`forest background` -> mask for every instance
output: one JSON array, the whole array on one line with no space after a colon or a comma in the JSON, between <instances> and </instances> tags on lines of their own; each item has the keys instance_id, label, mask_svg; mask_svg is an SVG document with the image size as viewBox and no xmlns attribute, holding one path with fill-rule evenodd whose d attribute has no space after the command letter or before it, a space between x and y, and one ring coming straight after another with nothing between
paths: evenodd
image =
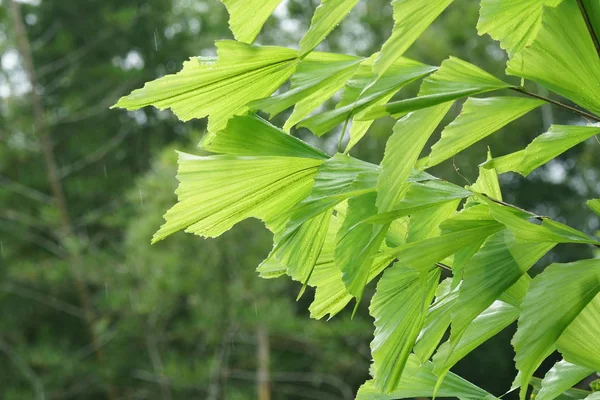
<instances>
[{"instance_id":1,"label":"forest background","mask_svg":"<svg viewBox=\"0 0 600 400\"><path fill-rule=\"evenodd\" d=\"M309 320L307 310L312 292L296 303L297 287L284 281L264 282L253 270L270 250L272 237L258 221L246 222L219 238L208 241L184 234L150 247L150 238L162 222L162 213L175 202L176 148L197 152L194 146L206 128L203 119L183 124L169 113L149 108L138 111L108 110L117 99L145 82L176 71L190 55L215 55L214 40L230 38L225 7L216 0L0 0L0 398L8 400L33 399L207 399L211 400L278 399L352 399L357 388L368 376L372 322L367 312L369 296L365 296L354 321L347 310L330 321ZM600 145L592 140L573 149L525 178L507 173L500 178L507 201L592 234L600 228L600 221L579 214L587 198L600 197ZM451 54L467 60L500 77L507 57L489 37L476 36L478 1L460 0L445 12L407 52L407 56L436 66ZM463 186L474 181L489 145L498 156L522 148L553 123L577 123L572 115L544 106L432 170L434 174ZM319 49L366 56L379 49L392 27L390 0L362 1ZM498 395L515 377L511 327L467 356L454 370L462 376ZM309 24L317 0L289 0L283 2L260 35L257 43L296 47ZM394 120L378 120L351 154L377 164ZM587 246L559 247L538 263L565 262L593 256ZM339 129L318 140L302 129L293 133L334 152ZM273 121L280 126L288 114L284 113ZM448 117L448 121L461 110L457 104ZM418 87L409 87L402 92L415 94ZM546 361L546 370L557 358Z\"/></svg>"}]
</instances>

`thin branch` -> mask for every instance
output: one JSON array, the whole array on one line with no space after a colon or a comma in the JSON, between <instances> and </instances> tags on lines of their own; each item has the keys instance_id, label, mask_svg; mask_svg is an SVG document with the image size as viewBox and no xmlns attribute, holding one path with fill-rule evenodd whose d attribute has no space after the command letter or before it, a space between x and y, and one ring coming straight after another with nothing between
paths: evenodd
<instances>
[{"instance_id":1,"label":"thin branch","mask_svg":"<svg viewBox=\"0 0 600 400\"><path fill-rule=\"evenodd\" d=\"M50 27L43 32L38 38L32 41L31 46L32 50L35 51L39 50L52 40L55 36L60 30L60 26L57 22L53 22Z\"/></svg>"},{"instance_id":2,"label":"thin branch","mask_svg":"<svg viewBox=\"0 0 600 400\"><path fill-rule=\"evenodd\" d=\"M42 223L39 218L36 218L29 214L12 209L7 209L3 210L0 210L0 217L20 224L27 228L32 228L40 232L45 233L47 232L47 228L46 224Z\"/></svg>"},{"instance_id":3,"label":"thin branch","mask_svg":"<svg viewBox=\"0 0 600 400\"><path fill-rule=\"evenodd\" d=\"M40 79L46 75L66 67L75 63L89 53L100 43L104 41L109 40L114 33L110 29L106 29L99 32L99 33L86 44L68 53L63 57L55 60L38 68L35 76L37 80Z\"/></svg>"},{"instance_id":4,"label":"thin branch","mask_svg":"<svg viewBox=\"0 0 600 400\"><path fill-rule=\"evenodd\" d=\"M12 180L4 176L0 175L0 187L8 189L14 192L22 195L36 201L51 205L53 204L53 198L42 192L35 189Z\"/></svg>"},{"instance_id":5,"label":"thin branch","mask_svg":"<svg viewBox=\"0 0 600 400\"><path fill-rule=\"evenodd\" d=\"M578 5L586 24L588 30L597 52L597 53L600 58L600 42L594 28L588 13L582 0L577 0Z\"/></svg>"},{"instance_id":6,"label":"thin branch","mask_svg":"<svg viewBox=\"0 0 600 400\"><path fill-rule=\"evenodd\" d=\"M131 375L132 378L140 380L147 382L165 384L170 386L174 388L181 389L193 390L201 392L204 394L207 392L203 386L184 383L174 381L167 377L163 376L158 376L149 371L139 369L135 369Z\"/></svg>"},{"instance_id":7,"label":"thin branch","mask_svg":"<svg viewBox=\"0 0 600 400\"><path fill-rule=\"evenodd\" d=\"M123 131L104 143L104 145L71 164L61 167L58 171L59 177L62 179L73 173L81 170L90 165L99 161L107 155L111 151L122 143L128 135L128 131Z\"/></svg>"},{"instance_id":8,"label":"thin branch","mask_svg":"<svg viewBox=\"0 0 600 400\"><path fill-rule=\"evenodd\" d=\"M46 397L43 384L41 379L37 376L35 372L19 354L15 351L12 348L8 343L1 339L0 340L0 352L3 352L15 365L30 382L36 395L36 398L40 400L45 400Z\"/></svg>"},{"instance_id":9,"label":"thin branch","mask_svg":"<svg viewBox=\"0 0 600 400\"><path fill-rule=\"evenodd\" d=\"M4 222L0 223L0 230L8 233L12 235L18 235L24 240L42 248L53 254L59 258L66 258L68 254L65 254L64 249L59 246L55 243L48 239L40 235L35 234L28 230L23 230L15 229L11 226L12 220L0 216L0 221L8 221L9 223Z\"/></svg>"},{"instance_id":10,"label":"thin branch","mask_svg":"<svg viewBox=\"0 0 600 400\"><path fill-rule=\"evenodd\" d=\"M145 337L146 346L151 362L155 376L165 378L164 365L159 349L158 350L157 338L155 334L157 330L158 310L155 310L155 312L151 314L147 328L147 333ZM161 391L163 400L172 400L172 394L169 385L161 379L158 383Z\"/></svg>"},{"instance_id":11,"label":"thin branch","mask_svg":"<svg viewBox=\"0 0 600 400\"><path fill-rule=\"evenodd\" d=\"M560 102L547 97L542 96L528 91L522 87L511 87L510 89L531 97L539 99L555 105L571 111L585 118L598 122L600 122L600 117L588 112L566 104Z\"/></svg>"},{"instance_id":12,"label":"thin branch","mask_svg":"<svg viewBox=\"0 0 600 400\"><path fill-rule=\"evenodd\" d=\"M21 286L14 282L7 282L3 288L4 291L45 305L58 311L83 319L85 314L82 309L71 304L65 302L57 298L27 287Z\"/></svg>"}]
</instances>

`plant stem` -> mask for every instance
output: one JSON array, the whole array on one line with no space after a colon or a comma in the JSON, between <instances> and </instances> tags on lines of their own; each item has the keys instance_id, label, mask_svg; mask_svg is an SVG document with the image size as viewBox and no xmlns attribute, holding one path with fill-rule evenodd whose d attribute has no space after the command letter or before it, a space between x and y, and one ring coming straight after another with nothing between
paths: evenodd
<instances>
[{"instance_id":1,"label":"plant stem","mask_svg":"<svg viewBox=\"0 0 600 400\"><path fill-rule=\"evenodd\" d=\"M452 268L445 264L439 262L435 264L437 268L438 267L444 269L451 272L452 270Z\"/></svg>"},{"instance_id":2,"label":"plant stem","mask_svg":"<svg viewBox=\"0 0 600 400\"><path fill-rule=\"evenodd\" d=\"M588 30L597 52L597 53L600 58L600 41L594 29L593 25L584 5L583 0L577 0L578 5L580 9Z\"/></svg>"},{"instance_id":3,"label":"plant stem","mask_svg":"<svg viewBox=\"0 0 600 400\"><path fill-rule=\"evenodd\" d=\"M343 140L345 135L349 120L350 120L351 116L351 114L349 114L345 121L341 132L339 137L337 149L337 150L340 154L342 151Z\"/></svg>"},{"instance_id":4,"label":"plant stem","mask_svg":"<svg viewBox=\"0 0 600 400\"><path fill-rule=\"evenodd\" d=\"M600 117L588 112L566 104L560 102L547 97L542 96L528 91L522 87L512 87L510 89L531 97L533 97L547 102L571 111L585 118L598 122L600 122Z\"/></svg>"},{"instance_id":5,"label":"plant stem","mask_svg":"<svg viewBox=\"0 0 600 400\"><path fill-rule=\"evenodd\" d=\"M529 211L519 207L491 197L484 193L477 193L480 195L485 197L489 200L500 205L514 209L529 215L533 218L540 221L543 221L545 217L543 217Z\"/></svg>"}]
</instances>

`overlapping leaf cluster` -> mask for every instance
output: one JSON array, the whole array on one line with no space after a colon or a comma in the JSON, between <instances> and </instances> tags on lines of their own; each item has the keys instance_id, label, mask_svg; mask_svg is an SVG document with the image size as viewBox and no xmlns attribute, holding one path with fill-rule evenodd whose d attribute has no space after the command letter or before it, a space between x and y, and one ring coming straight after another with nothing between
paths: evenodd
<instances>
[{"instance_id":1,"label":"overlapping leaf cluster","mask_svg":"<svg viewBox=\"0 0 600 400\"><path fill-rule=\"evenodd\" d=\"M260 218L274 234L274 248L257 270L263 278L286 276L317 289L310 311L313 318L333 317L355 299L358 304L368 283L378 280L369 310L375 321L372 377L359 391L356 398L364 400L438 396L477 399L496 397L448 371L469 352L517 320L518 328L513 340L519 377L514 382L524 399L534 372L551 353L558 350L563 357L537 386L537 399L554 399L600 368L600 259L552 265L532 280L527 271L558 243L575 243L599 246L599 241L567 226L503 202L497 174L513 171L525 176L570 148L600 133L600 46L600 3L593 0L482 0L478 33L492 35L509 54L506 73L522 79L520 86L497 78L469 63L451 56L437 68L403 57L404 52L453 0L393 0L395 28L379 53L367 58L312 51L356 4L358 0L322 0L298 49L251 45L264 22L279 4L279 0L223 1L231 14L230 25L237 41L217 41L217 58L191 58L179 73L156 80L120 100L117 106L132 110L149 105L171 109L183 120L209 116L208 132L200 145L210 156L180 155L178 202L165 216L166 222L155 235L154 242L182 229L205 237L218 236L246 217ZM570 109L580 118L577 125L553 125L522 150L495 159L488 155L475 185L464 188L424 172L548 102ZM397 119L380 166L351 157L348 152L367 132L374 119L387 116ZM319 137L343 124L351 136L344 152L331 156L290 135L291 127L305 127ZM424 147L453 104L465 98L460 115L443 129L439 140L423 158ZM531 93L522 86L525 79L532 81L575 103L575 107ZM419 96L392 101L404 85L422 79ZM272 125L256 113L260 112L273 116L294 107L282 130ZM321 105L341 90L341 97L335 109L322 111ZM600 200L590 200L589 207L598 213ZM580 391L579 398L598 396Z\"/></svg>"}]
</instances>

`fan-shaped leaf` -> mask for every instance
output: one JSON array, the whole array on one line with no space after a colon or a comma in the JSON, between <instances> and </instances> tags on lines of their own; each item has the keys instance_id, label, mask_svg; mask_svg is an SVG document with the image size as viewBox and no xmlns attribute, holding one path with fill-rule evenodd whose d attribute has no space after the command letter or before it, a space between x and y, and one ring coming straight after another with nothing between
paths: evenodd
<instances>
[{"instance_id":1,"label":"fan-shaped leaf","mask_svg":"<svg viewBox=\"0 0 600 400\"><path fill-rule=\"evenodd\" d=\"M326 210L320 214L311 218L294 230L291 234L285 235L276 233L274 240L274 248L265 261L268 265L271 263L270 259L275 259L281 265L286 266L286 272L291 278L304 284L308 283L310 277L317 263L323 247L326 235L330 225L330 219L332 215L332 210Z\"/></svg>"},{"instance_id":2,"label":"fan-shaped leaf","mask_svg":"<svg viewBox=\"0 0 600 400\"><path fill-rule=\"evenodd\" d=\"M460 115L442 131L441 139L433 145L427 162L427 166L433 166L452 157L461 151L495 132L530 111L545 103L539 100L520 97L511 97L507 96L490 98L469 98L464 104Z\"/></svg>"},{"instance_id":3,"label":"fan-shaped leaf","mask_svg":"<svg viewBox=\"0 0 600 400\"><path fill-rule=\"evenodd\" d=\"M311 218L349 198L375 191L376 182L380 171L379 166L372 164L338 153L320 166L315 179L310 195L294 206L291 218L286 230L288 234L305 221Z\"/></svg>"},{"instance_id":4,"label":"fan-shaped leaf","mask_svg":"<svg viewBox=\"0 0 600 400\"><path fill-rule=\"evenodd\" d=\"M532 42L536 35L541 23L541 19L544 6L551 7L556 7L562 0L482 0L481 4L480 17L477 25L478 33L482 35L487 33L493 38L500 41L500 46L511 54L523 49Z\"/></svg>"},{"instance_id":5,"label":"fan-shaped leaf","mask_svg":"<svg viewBox=\"0 0 600 400\"><path fill-rule=\"evenodd\" d=\"M358 2L358 0L322 0L320 5L316 9L309 29L305 36L300 40L300 55L302 56L313 50L344 18Z\"/></svg>"},{"instance_id":6,"label":"fan-shaped leaf","mask_svg":"<svg viewBox=\"0 0 600 400\"><path fill-rule=\"evenodd\" d=\"M221 0L226 7L230 15L229 24L232 32L237 40L241 42L252 43L259 33L262 27L268 18L277 7L282 0Z\"/></svg>"},{"instance_id":7,"label":"fan-shaped leaf","mask_svg":"<svg viewBox=\"0 0 600 400\"><path fill-rule=\"evenodd\" d=\"M526 149L505 156L490 160L481 165L485 168L495 168L499 174L510 171L518 172L520 175L526 176L540 166L544 164L578 144L586 140L600 132L600 126L574 126L552 125L547 132L537 137L528 145Z\"/></svg>"},{"instance_id":8,"label":"fan-shaped leaf","mask_svg":"<svg viewBox=\"0 0 600 400\"><path fill-rule=\"evenodd\" d=\"M437 17L451 4L453 0L432 0L425 2L418 0L394 0L392 3L395 24L390 38L385 42L375 65L375 71L381 76L414 42Z\"/></svg>"},{"instance_id":9,"label":"fan-shaped leaf","mask_svg":"<svg viewBox=\"0 0 600 400\"><path fill-rule=\"evenodd\" d=\"M536 395L535 400L550 400L554 399L561 394L569 389L594 372L594 370L576 365L563 360L556 363L546 374L541 384L541 389Z\"/></svg>"},{"instance_id":10,"label":"fan-shaped leaf","mask_svg":"<svg viewBox=\"0 0 600 400\"><path fill-rule=\"evenodd\" d=\"M375 255L381 246L389 227L389 223L384 225L366 224L360 224L363 220L377 213L375 203L376 193L369 193L349 199L346 217L338 235L335 257L337 266L342 272L342 278L348 292L357 298L357 303L361 300L364 288L367 283L369 274Z\"/></svg>"},{"instance_id":11,"label":"fan-shaped leaf","mask_svg":"<svg viewBox=\"0 0 600 400\"><path fill-rule=\"evenodd\" d=\"M596 371L600 371L600 337L598 323L600 319L600 295L597 295L583 310L567 328L560 337L557 343L558 349L566 360L573 363L590 368Z\"/></svg>"},{"instance_id":12,"label":"fan-shaped leaf","mask_svg":"<svg viewBox=\"0 0 600 400\"><path fill-rule=\"evenodd\" d=\"M295 105L294 111L287 121L284 127L286 131L303 119L319 106L341 89L350 78L354 75L362 60L362 58L332 53L313 52L301 61L292 77L290 90L271 97L255 101L250 104L250 108L264 111L270 114L271 118L290 107Z\"/></svg>"},{"instance_id":13,"label":"fan-shaped leaf","mask_svg":"<svg viewBox=\"0 0 600 400\"><path fill-rule=\"evenodd\" d=\"M443 376L457 363L473 350L480 345L501 331L517 319L519 315L519 309L511 305L501 301L496 301L469 324L461 338L455 346L449 342L444 343L438 350L434 358L434 371L438 376Z\"/></svg>"},{"instance_id":14,"label":"fan-shaped leaf","mask_svg":"<svg viewBox=\"0 0 600 400\"><path fill-rule=\"evenodd\" d=\"M427 141L449 109L451 103L409 114L394 125L394 132L387 142L384 157L381 163L382 169L377 185L377 209L382 213L394 210L400 204L408 189L408 178L421 152Z\"/></svg>"},{"instance_id":15,"label":"fan-shaped leaf","mask_svg":"<svg viewBox=\"0 0 600 400\"><path fill-rule=\"evenodd\" d=\"M517 367L521 372L521 399L525 398L525 391L530 378L541 363L554 349L557 340L569 325L594 298L600 291L600 260L584 260L567 264L554 264L550 266L533 280L530 288L522 304L522 311L519 319L518 328L513 340L516 355L515 359ZM554 304L553 308L547 305Z\"/></svg>"},{"instance_id":16,"label":"fan-shaped leaf","mask_svg":"<svg viewBox=\"0 0 600 400\"><path fill-rule=\"evenodd\" d=\"M501 89L508 88L513 86L498 79L476 66L454 57L449 58L442 63L438 70L423 81L418 97L399 101L376 107L364 115L364 119L373 119L388 115L399 117L409 112L429 107L461 98Z\"/></svg>"},{"instance_id":17,"label":"fan-shaped leaf","mask_svg":"<svg viewBox=\"0 0 600 400\"><path fill-rule=\"evenodd\" d=\"M453 217L441 224L442 232L442 236L412 242L390 250L389 252L394 255L404 264L417 269L421 269L428 268L447 257L472 244L481 242L491 235L503 229L502 225L492 220L463 220L459 217Z\"/></svg>"},{"instance_id":18,"label":"fan-shaped leaf","mask_svg":"<svg viewBox=\"0 0 600 400\"><path fill-rule=\"evenodd\" d=\"M430 359L451 323L451 311L458 297L458 289L451 290L451 279L446 279L438 286L434 303L429 308L423 326L413 350L415 354L423 364Z\"/></svg>"},{"instance_id":19,"label":"fan-shaped leaf","mask_svg":"<svg viewBox=\"0 0 600 400\"><path fill-rule=\"evenodd\" d=\"M600 199L590 199L592 200L588 200L587 203L586 203L589 208L597 214L600 215Z\"/></svg>"},{"instance_id":20,"label":"fan-shaped leaf","mask_svg":"<svg viewBox=\"0 0 600 400\"><path fill-rule=\"evenodd\" d=\"M193 58L186 62L180 72L147 83L143 88L135 90L129 95L121 98L114 107L118 107L133 110L152 105L160 109L170 108L182 121L209 116L209 130L213 132L225 128L228 119L235 115L240 115L249 111L248 102L268 96L284 83L294 71L298 62L297 51L280 47L258 47L227 40L216 42L218 59Z\"/></svg>"},{"instance_id":21,"label":"fan-shaped leaf","mask_svg":"<svg viewBox=\"0 0 600 400\"><path fill-rule=\"evenodd\" d=\"M554 243L518 243L511 231L503 230L489 237L482 247L465 265L463 274L464 278L459 294L458 303L454 309L452 326L451 343L457 343L467 326L481 313L502 296L504 292L520 282L527 270L547 252L554 247Z\"/></svg>"},{"instance_id":22,"label":"fan-shaped leaf","mask_svg":"<svg viewBox=\"0 0 600 400\"><path fill-rule=\"evenodd\" d=\"M324 161L310 158L276 157L250 157L216 156L203 157L180 153L178 177L180 184L176 192L179 202L165 214L166 222L154 236L153 242L158 241L173 233L184 229L188 232L207 237L216 237L246 218L255 217L267 222L276 231L280 229L276 227L289 218L286 214L293 205L308 195L318 168Z\"/></svg>"},{"instance_id":23,"label":"fan-shaped leaf","mask_svg":"<svg viewBox=\"0 0 600 400\"><path fill-rule=\"evenodd\" d=\"M334 316L339 312L352 300L353 296L347 292L340 271L335 265L334 254L336 243L336 237L341 224L340 218L332 217L331 222L330 229L327 234L324 246L312 276L308 284L316 287L315 299L309 308L312 318L320 319L328 314L330 318ZM380 253L374 258L367 280L369 282L379 275L393 260L391 256ZM406 234L406 224L396 220L390 227L387 237L397 243L404 242Z\"/></svg>"},{"instance_id":24,"label":"fan-shaped leaf","mask_svg":"<svg viewBox=\"0 0 600 400\"><path fill-rule=\"evenodd\" d=\"M239 156L278 156L312 158L326 160L328 155L316 148L284 132L263 119L255 115L235 116L228 122L226 128L213 135L207 134L199 144L203 149L215 153Z\"/></svg>"},{"instance_id":25,"label":"fan-shaped leaf","mask_svg":"<svg viewBox=\"0 0 600 400\"><path fill-rule=\"evenodd\" d=\"M597 72L600 68L600 58L599 58L576 1L563 1L558 7L545 7L542 18L542 22L534 41L526 48L513 56L507 65L507 73L537 82L550 90L568 98L577 104L597 114L600 113L600 77Z\"/></svg>"},{"instance_id":26,"label":"fan-shaped leaf","mask_svg":"<svg viewBox=\"0 0 600 400\"><path fill-rule=\"evenodd\" d=\"M471 196L472 192L447 182L439 180L439 181L414 182L410 184L409 188L405 197L393 211L378 214L365 220L365 222L374 223L383 223L390 222L401 217L413 214L423 210L430 212L432 208L448 203L453 202L455 211L458 205L458 200Z\"/></svg>"},{"instance_id":27,"label":"fan-shaped leaf","mask_svg":"<svg viewBox=\"0 0 600 400\"><path fill-rule=\"evenodd\" d=\"M532 216L515 209L489 201L488 203L491 215L495 219L506 226L514 235L517 240L521 242L532 242L567 243L600 244L598 241L577 230L544 217L540 225L527 221Z\"/></svg>"},{"instance_id":28,"label":"fan-shaped leaf","mask_svg":"<svg viewBox=\"0 0 600 400\"><path fill-rule=\"evenodd\" d=\"M423 364L412 354L408 359L406 370L397 387L389 394L385 394L376 389L373 381L368 381L362 385L358 392L356 400L385 400L406 399L418 397L429 397L433 396L436 382L438 378L433 372L433 366L431 362L426 362ZM450 372L444 379L437 393L438 396L443 397L457 398L461 400L486 400L495 399L495 397L471 383Z\"/></svg>"},{"instance_id":29,"label":"fan-shaped leaf","mask_svg":"<svg viewBox=\"0 0 600 400\"><path fill-rule=\"evenodd\" d=\"M588 400L589 391L587 391L575 388L571 388L554 398L554 400ZM533 388L532 396L535 398L541 389L542 379L534 377L531 380L530 384ZM516 380L520 380L520 375L517 375ZM517 386L513 386L513 390L519 387ZM513 385L518 385L519 384L514 382Z\"/></svg>"},{"instance_id":30,"label":"fan-shaped leaf","mask_svg":"<svg viewBox=\"0 0 600 400\"><path fill-rule=\"evenodd\" d=\"M479 166L479 175L477 180L474 185L472 185L470 189L474 192L484 194L490 198L497 200L502 200L502 195L498 179L498 175L496 170L492 168L488 169ZM492 159L491 153L492 152L488 151L487 159L488 161Z\"/></svg>"},{"instance_id":31,"label":"fan-shaped leaf","mask_svg":"<svg viewBox=\"0 0 600 400\"><path fill-rule=\"evenodd\" d=\"M328 111L308 118L301 122L298 126L306 127L319 136L331 130L339 124L382 101L387 100L403 87L414 81L419 79L435 70L436 68L405 58L399 58L389 70L373 84L375 77L370 70L369 66L372 60L366 60L357 73L356 78L349 81L339 103L334 110Z\"/></svg>"},{"instance_id":32,"label":"fan-shaped leaf","mask_svg":"<svg viewBox=\"0 0 600 400\"><path fill-rule=\"evenodd\" d=\"M385 271L377 286L377 290L370 305L370 313L375 319L375 332L371 347L376 372L374 381L376 387L385 393L391 393L399 384L407 360L411 352L426 315L426 311L434 295L440 275L438 268L426 273L422 273L410 268L397 264Z\"/></svg>"}]
</instances>

